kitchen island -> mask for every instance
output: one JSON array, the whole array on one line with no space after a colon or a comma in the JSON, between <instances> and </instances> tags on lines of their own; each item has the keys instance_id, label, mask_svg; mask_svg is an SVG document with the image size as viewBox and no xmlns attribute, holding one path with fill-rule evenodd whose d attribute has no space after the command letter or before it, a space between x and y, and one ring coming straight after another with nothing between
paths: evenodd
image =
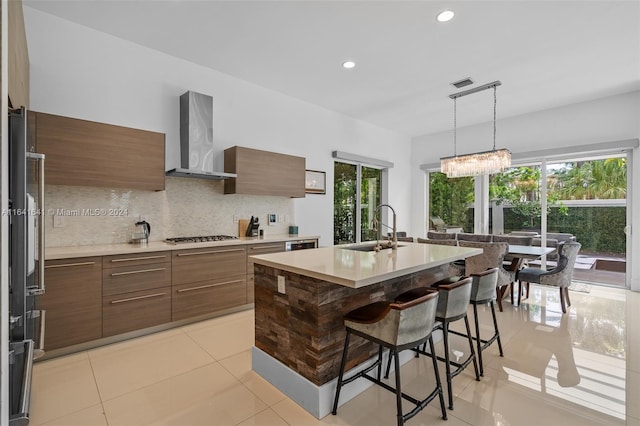
<instances>
[{"instance_id":1,"label":"kitchen island","mask_svg":"<svg viewBox=\"0 0 640 426\"><path fill-rule=\"evenodd\" d=\"M401 243L396 250L384 249L379 252L363 251L363 245L346 245L284 253L253 256L255 281L255 343L252 356L254 370L316 417L320 419L330 412L345 334L342 316L349 311L376 301L393 300L398 294L416 287L427 286L447 276L448 263L481 253L481 249L412 243ZM350 344L348 369L376 355L377 346L355 337ZM346 401L370 385L355 383L344 388L342 402Z\"/></svg>"}]
</instances>

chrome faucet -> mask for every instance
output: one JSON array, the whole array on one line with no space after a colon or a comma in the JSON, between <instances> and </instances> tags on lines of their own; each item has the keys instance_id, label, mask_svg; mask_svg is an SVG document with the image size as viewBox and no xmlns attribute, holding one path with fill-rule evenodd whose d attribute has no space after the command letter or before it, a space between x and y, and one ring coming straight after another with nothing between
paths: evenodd
<instances>
[{"instance_id":1,"label":"chrome faucet","mask_svg":"<svg viewBox=\"0 0 640 426\"><path fill-rule=\"evenodd\" d=\"M375 248L376 253L383 248L390 248L393 250L397 250L397 231L396 212L390 205L386 204L381 204L375 209L372 221L372 227L374 231L377 230L377 240ZM382 207L388 207L392 211L393 215L392 238L389 242L389 240L385 243L386 247L383 247L381 243L380 244L382 229L381 231L381 227L378 227L378 221L376 215ZM380 222L381 225L388 226Z\"/></svg>"}]
</instances>

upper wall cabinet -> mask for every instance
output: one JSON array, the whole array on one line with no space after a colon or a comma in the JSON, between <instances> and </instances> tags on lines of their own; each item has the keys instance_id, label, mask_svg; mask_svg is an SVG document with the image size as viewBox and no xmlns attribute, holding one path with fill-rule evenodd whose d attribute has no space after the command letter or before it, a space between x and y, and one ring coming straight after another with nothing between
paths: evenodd
<instances>
[{"instance_id":1,"label":"upper wall cabinet","mask_svg":"<svg viewBox=\"0 0 640 426\"><path fill-rule=\"evenodd\" d=\"M273 195L291 197L305 197L305 158L236 146L224 150L224 171L228 173L236 173L239 177L225 180L224 185L224 194L232 194Z\"/></svg>"},{"instance_id":2,"label":"upper wall cabinet","mask_svg":"<svg viewBox=\"0 0 640 426\"><path fill-rule=\"evenodd\" d=\"M8 23L8 36L7 40L8 44L8 94L10 103L13 108L18 108L22 106L29 107L29 60L26 37L23 14L22 1L18 0L7 1Z\"/></svg>"},{"instance_id":3,"label":"upper wall cabinet","mask_svg":"<svg viewBox=\"0 0 640 426\"><path fill-rule=\"evenodd\" d=\"M38 152L45 154L45 179L47 184L126 188L158 191L165 189L165 134L140 130L42 113L35 113L36 147Z\"/></svg>"}]
</instances>

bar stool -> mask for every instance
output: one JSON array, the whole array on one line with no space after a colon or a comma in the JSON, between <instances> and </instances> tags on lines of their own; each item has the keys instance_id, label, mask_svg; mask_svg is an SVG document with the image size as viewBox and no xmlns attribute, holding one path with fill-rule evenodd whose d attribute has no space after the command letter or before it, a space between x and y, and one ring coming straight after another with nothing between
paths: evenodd
<instances>
[{"instance_id":1,"label":"bar stool","mask_svg":"<svg viewBox=\"0 0 640 426\"><path fill-rule=\"evenodd\" d=\"M496 297L496 285L498 278L498 268L493 268L477 274L471 274L472 284L470 298L470 303L473 307L476 337L472 338L476 341L480 376L484 375L482 351L488 348L493 342L497 341L500 356L504 357L495 310L494 301ZM480 330L478 316L477 305L490 304L494 328L494 334L487 340L483 340L480 336ZM454 331L449 332L465 337L468 337L462 333Z\"/></svg>"},{"instance_id":2,"label":"bar stool","mask_svg":"<svg viewBox=\"0 0 640 426\"><path fill-rule=\"evenodd\" d=\"M442 387L438 370L437 362L434 357L433 364L436 383L435 388L423 401L401 392L400 367L398 353L429 342L430 350L434 351L432 336L439 293L434 290L404 303L377 302L349 312L344 318L346 334L332 414L336 415L340 393L342 386L355 380L361 376L396 394L397 416L397 425L401 426L425 407L438 395L443 419L447 419ZM348 355L349 341L352 333L379 345L377 361L370 366L348 378L344 379L344 371ZM383 347L390 348L390 354L394 355L396 372L395 382L395 388L380 380ZM416 405L409 413L402 415L402 398ZM377 367L377 377L371 377L367 373Z\"/></svg>"},{"instance_id":3,"label":"bar stool","mask_svg":"<svg viewBox=\"0 0 640 426\"><path fill-rule=\"evenodd\" d=\"M450 277L432 285L432 288L417 288L401 294L396 299L396 303L403 303L421 296L434 288L438 288L439 296L436 317L437 322L433 330L443 329L444 358L437 356L431 347L429 353L425 351L426 347L416 349L417 352L445 362L448 395L449 409L453 409L453 402L452 379L463 371L473 361L476 380L480 380L479 371L467 314L467 308L470 302L472 283L472 278L463 278L454 282ZM449 359L449 324L460 319L464 319L470 348L470 354L463 362L456 362ZM385 377L388 377L389 367L388 363ZM456 367L452 372L451 366Z\"/></svg>"}]
</instances>

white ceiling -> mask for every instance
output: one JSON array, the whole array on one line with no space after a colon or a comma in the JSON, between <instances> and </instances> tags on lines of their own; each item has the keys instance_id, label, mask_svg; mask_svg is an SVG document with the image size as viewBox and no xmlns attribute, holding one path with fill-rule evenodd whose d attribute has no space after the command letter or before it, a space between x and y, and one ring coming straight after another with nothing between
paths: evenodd
<instances>
[{"instance_id":1,"label":"white ceiling","mask_svg":"<svg viewBox=\"0 0 640 426\"><path fill-rule=\"evenodd\" d=\"M452 128L453 103L447 95L460 91L448 83L470 76L478 85L501 79L502 86L498 88L498 119L640 89L640 2L636 0L572 1L517 1L222 1L86 0L82 1L24 0L25 5L301 99L413 137ZM486 91L458 100L458 125L463 126L490 120L492 116L492 92ZM456 12L455 19L445 24L437 23L434 16L446 7ZM352 70L342 70L341 63L347 59L354 60L358 65Z\"/></svg>"}]
</instances>

